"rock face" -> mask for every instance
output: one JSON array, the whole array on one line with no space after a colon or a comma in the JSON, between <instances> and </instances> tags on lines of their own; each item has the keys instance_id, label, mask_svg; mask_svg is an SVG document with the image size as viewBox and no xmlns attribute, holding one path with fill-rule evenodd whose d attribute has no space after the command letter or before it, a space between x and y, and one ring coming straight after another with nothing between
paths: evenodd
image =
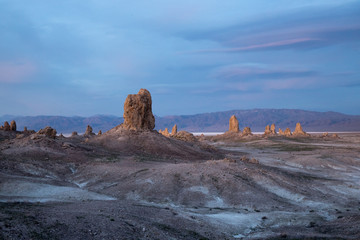
<instances>
[{"instance_id":1,"label":"rock face","mask_svg":"<svg viewBox=\"0 0 360 240\"><path fill-rule=\"evenodd\" d=\"M239 131L239 123L235 115L232 115L229 120L229 132L234 132L238 133Z\"/></svg>"},{"instance_id":2,"label":"rock face","mask_svg":"<svg viewBox=\"0 0 360 240\"><path fill-rule=\"evenodd\" d=\"M58 132L54 129L48 126L43 129L41 129L36 133L39 135L44 135L50 138L55 138L57 133Z\"/></svg>"},{"instance_id":3,"label":"rock face","mask_svg":"<svg viewBox=\"0 0 360 240\"><path fill-rule=\"evenodd\" d=\"M86 130L84 134L85 136L89 136L94 135L92 127L89 125L88 124Z\"/></svg>"},{"instance_id":4,"label":"rock face","mask_svg":"<svg viewBox=\"0 0 360 240\"><path fill-rule=\"evenodd\" d=\"M137 94L129 94L126 99L124 105L124 115L123 113L124 120L123 127L127 129L134 130L153 130L155 126L155 119L152 112L152 102L151 95L149 91L145 89L141 89Z\"/></svg>"},{"instance_id":5,"label":"rock face","mask_svg":"<svg viewBox=\"0 0 360 240\"><path fill-rule=\"evenodd\" d=\"M10 131L10 126L8 122L6 121L5 120L3 130L6 131Z\"/></svg>"},{"instance_id":6,"label":"rock face","mask_svg":"<svg viewBox=\"0 0 360 240\"><path fill-rule=\"evenodd\" d=\"M287 136L291 136L292 134L290 129L288 128L286 128L284 132L284 135Z\"/></svg>"},{"instance_id":7,"label":"rock face","mask_svg":"<svg viewBox=\"0 0 360 240\"><path fill-rule=\"evenodd\" d=\"M173 136L177 134L177 125L175 124L172 129L171 134L171 136Z\"/></svg>"},{"instance_id":8,"label":"rock face","mask_svg":"<svg viewBox=\"0 0 360 240\"><path fill-rule=\"evenodd\" d=\"M305 132L303 130L300 123L297 123L296 126L294 133L293 131L293 136L307 136L309 135Z\"/></svg>"},{"instance_id":9,"label":"rock face","mask_svg":"<svg viewBox=\"0 0 360 240\"><path fill-rule=\"evenodd\" d=\"M10 124L10 130L12 131L16 131L17 129L16 123L15 120L12 120Z\"/></svg>"},{"instance_id":10,"label":"rock face","mask_svg":"<svg viewBox=\"0 0 360 240\"><path fill-rule=\"evenodd\" d=\"M252 133L250 127L245 127L243 130L242 134L243 136L247 136L252 135Z\"/></svg>"}]
</instances>

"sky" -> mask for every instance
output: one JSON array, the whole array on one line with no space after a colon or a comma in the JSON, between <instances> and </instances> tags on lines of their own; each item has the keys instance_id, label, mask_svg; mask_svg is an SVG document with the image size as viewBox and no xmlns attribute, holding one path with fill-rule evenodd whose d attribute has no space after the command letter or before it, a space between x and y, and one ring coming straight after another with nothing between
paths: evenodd
<instances>
[{"instance_id":1,"label":"sky","mask_svg":"<svg viewBox=\"0 0 360 240\"><path fill-rule=\"evenodd\" d=\"M335 111L350 114L360 115L360 1L354 0L242 0L196 0L150 0L129 1L113 0L34 0L30 1L16 0L0 0L0 115L43 115L86 116L101 114L121 116L123 112L123 105L127 95L137 93L141 87L148 89L152 94L154 114L159 116L192 114L240 109L265 108L284 108L320 111Z\"/></svg>"}]
</instances>

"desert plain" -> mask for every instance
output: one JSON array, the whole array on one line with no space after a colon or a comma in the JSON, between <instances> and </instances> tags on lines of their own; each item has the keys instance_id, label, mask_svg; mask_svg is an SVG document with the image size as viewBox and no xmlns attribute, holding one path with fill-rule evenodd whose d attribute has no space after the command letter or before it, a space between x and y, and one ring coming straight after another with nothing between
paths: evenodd
<instances>
[{"instance_id":1,"label":"desert plain","mask_svg":"<svg viewBox=\"0 0 360 240\"><path fill-rule=\"evenodd\" d=\"M335 136L318 133L301 136L250 134L231 132L215 136L198 136L182 131L166 136L153 129L155 124L151 116L151 96L149 109L144 111L124 105L127 122L101 134L93 134L89 128L86 134L65 137L48 128L38 131L10 131L0 130L0 239L360 239L360 133L339 133Z\"/></svg>"}]
</instances>

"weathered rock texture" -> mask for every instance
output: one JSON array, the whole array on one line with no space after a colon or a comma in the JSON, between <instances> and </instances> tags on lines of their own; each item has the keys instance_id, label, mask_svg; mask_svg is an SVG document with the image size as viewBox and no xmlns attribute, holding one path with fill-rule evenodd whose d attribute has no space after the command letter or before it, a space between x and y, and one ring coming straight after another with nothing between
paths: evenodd
<instances>
[{"instance_id":1,"label":"weathered rock texture","mask_svg":"<svg viewBox=\"0 0 360 240\"><path fill-rule=\"evenodd\" d=\"M10 131L10 126L8 122L6 120L4 123L4 129L2 130L9 131Z\"/></svg>"},{"instance_id":2,"label":"weathered rock texture","mask_svg":"<svg viewBox=\"0 0 360 240\"><path fill-rule=\"evenodd\" d=\"M86 130L84 134L85 136L89 136L94 135L92 127L89 125L88 124Z\"/></svg>"},{"instance_id":3,"label":"weathered rock texture","mask_svg":"<svg viewBox=\"0 0 360 240\"><path fill-rule=\"evenodd\" d=\"M173 136L177 134L177 125L175 124L172 129L171 134L171 136Z\"/></svg>"},{"instance_id":4,"label":"weathered rock texture","mask_svg":"<svg viewBox=\"0 0 360 240\"><path fill-rule=\"evenodd\" d=\"M250 127L245 127L243 130L242 134L243 136L247 136L252 135L252 133Z\"/></svg>"},{"instance_id":5,"label":"weathered rock texture","mask_svg":"<svg viewBox=\"0 0 360 240\"><path fill-rule=\"evenodd\" d=\"M57 133L58 132L54 129L48 126L43 129L41 129L36 133L39 135L44 135L50 138L55 138Z\"/></svg>"},{"instance_id":6,"label":"weathered rock texture","mask_svg":"<svg viewBox=\"0 0 360 240\"><path fill-rule=\"evenodd\" d=\"M229 120L229 132L237 132L235 133L239 132L239 123L235 115L232 115Z\"/></svg>"},{"instance_id":7,"label":"weathered rock texture","mask_svg":"<svg viewBox=\"0 0 360 240\"><path fill-rule=\"evenodd\" d=\"M151 95L149 91L145 89L141 89L137 94L129 94L126 99L124 105L124 115L123 113L124 120L123 127L127 129L136 130L153 130L155 126L155 119L152 112L152 102Z\"/></svg>"},{"instance_id":8,"label":"weathered rock texture","mask_svg":"<svg viewBox=\"0 0 360 240\"><path fill-rule=\"evenodd\" d=\"M15 120L12 120L10 124L10 130L12 131L16 131L17 129L16 123Z\"/></svg>"},{"instance_id":9,"label":"weathered rock texture","mask_svg":"<svg viewBox=\"0 0 360 240\"><path fill-rule=\"evenodd\" d=\"M310 135L303 131L303 130L300 123L297 123L296 126L294 133L293 131L293 136L308 136Z\"/></svg>"}]
</instances>

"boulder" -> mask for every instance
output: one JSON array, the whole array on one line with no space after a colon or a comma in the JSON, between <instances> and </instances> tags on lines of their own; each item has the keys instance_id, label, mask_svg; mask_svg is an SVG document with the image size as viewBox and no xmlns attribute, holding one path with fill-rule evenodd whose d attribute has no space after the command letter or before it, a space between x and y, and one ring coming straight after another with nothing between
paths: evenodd
<instances>
[{"instance_id":1,"label":"boulder","mask_svg":"<svg viewBox=\"0 0 360 240\"><path fill-rule=\"evenodd\" d=\"M4 123L4 129L2 130L8 131L12 130L11 129L9 124L6 120Z\"/></svg>"},{"instance_id":2,"label":"boulder","mask_svg":"<svg viewBox=\"0 0 360 240\"><path fill-rule=\"evenodd\" d=\"M293 131L293 136L308 136L310 135L303 131L303 130L300 123L297 123L296 126L294 133Z\"/></svg>"},{"instance_id":3,"label":"boulder","mask_svg":"<svg viewBox=\"0 0 360 240\"><path fill-rule=\"evenodd\" d=\"M173 136L177 134L177 125L175 124L172 129L171 134L171 136Z\"/></svg>"},{"instance_id":4,"label":"boulder","mask_svg":"<svg viewBox=\"0 0 360 240\"><path fill-rule=\"evenodd\" d=\"M235 115L232 115L229 120L229 132L234 132L238 133L239 131L239 123Z\"/></svg>"},{"instance_id":5,"label":"boulder","mask_svg":"<svg viewBox=\"0 0 360 240\"><path fill-rule=\"evenodd\" d=\"M39 135L43 135L50 138L55 138L57 133L58 132L54 129L48 126L43 129L41 129L36 133Z\"/></svg>"},{"instance_id":6,"label":"boulder","mask_svg":"<svg viewBox=\"0 0 360 240\"><path fill-rule=\"evenodd\" d=\"M10 131L16 131L17 129L16 123L15 120L12 120L10 124Z\"/></svg>"},{"instance_id":7,"label":"boulder","mask_svg":"<svg viewBox=\"0 0 360 240\"><path fill-rule=\"evenodd\" d=\"M102 135L102 131L100 130L99 129L98 135Z\"/></svg>"},{"instance_id":8,"label":"boulder","mask_svg":"<svg viewBox=\"0 0 360 240\"><path fill-rule=\"evenodd\" d=\"M84 134L86 136L90 136L95 135L93 132L93 130L91 126L89 125L88 124L86 130Z\"/></svg>"},{"instance_id":9,"label":"boulder","mask_svg":"<svg viewBox=\"0 0 360 240\"><path fill-rule=\"evenodd\" d=\"M243 130L242 134L243 136L247 136L252 135L252 133L250 127L245 127Z\"/></svg>"},{"instance_id":10,"label":"boulder","mask_svg":"<svg viewBox=\"0 0 360 240\"><path fill-rule=\"evenodd\" d=\"M141 89L137 94L129 94L126 99L124 105L124 115L123 113L124 121L123 126L125 129L136 130L153 130L155 126L155 119L152 112L152 102L151 95L149 91L145 89Z\"/></svg>"}]
</instances>

